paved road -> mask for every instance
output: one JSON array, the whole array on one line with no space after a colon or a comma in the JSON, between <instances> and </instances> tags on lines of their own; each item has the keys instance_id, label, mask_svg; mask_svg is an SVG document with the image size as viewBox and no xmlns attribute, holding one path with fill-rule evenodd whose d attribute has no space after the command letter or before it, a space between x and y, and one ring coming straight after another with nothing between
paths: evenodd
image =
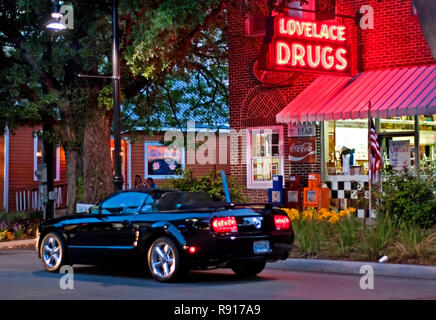
<instances>
[{"instance_id":1,"label":"paved road","mask_svg":"<svg viewBox=\"0 0 436 320\"><path fill-rule=\"evenodd\" d=\"M74 266L74 290L62 290L59 285L60 279L64 274L53 274L45 271L33 250L27 249L12 251L0 251L0 299L160 299L187 299L226 300L241 299L245 300L262 299L286 300L291 299L436 299L436 280L426 280L375 276L373 290L361 290L359 284L360 276L346 275L338 275L270 269L265 269L258 277L248 280L238 280L230 270L219 270L191 272L187 279L182 282L171 284L158 283L150 278L145 277L138 271L133 272L126 267L110 267Z\"/></svg>"}]
</instances>

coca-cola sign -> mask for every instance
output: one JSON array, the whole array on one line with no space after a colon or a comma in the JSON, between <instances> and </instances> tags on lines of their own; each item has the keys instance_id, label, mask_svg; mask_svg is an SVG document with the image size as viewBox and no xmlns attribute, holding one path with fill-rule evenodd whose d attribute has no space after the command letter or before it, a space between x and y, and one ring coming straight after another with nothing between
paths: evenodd
<instances>
[{"instance_id":1,"label":"coca-cola sign","mask_svg":"<svg viewBox=\"0 0 436 320\"><path fill-rule=\"evenodd\" d=\"M290 153L289 158L292 163L316 163L316 138L289 138Z\"/></svg>"}]
</instances>

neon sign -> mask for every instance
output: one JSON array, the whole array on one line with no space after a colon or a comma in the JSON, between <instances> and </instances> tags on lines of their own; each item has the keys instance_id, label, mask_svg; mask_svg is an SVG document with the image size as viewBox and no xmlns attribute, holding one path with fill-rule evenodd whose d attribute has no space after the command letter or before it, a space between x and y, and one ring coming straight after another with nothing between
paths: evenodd
<instances>
[{"instance_id":1,"label":"neon sign","mask_svg":"<svg viewBox=\"0 0 436 320\"><path fill-rule=\"evenodd\" d=\"M265 61L266 70L275 71L298 71L309 70L316 72L342 74L351 74L351 53L349 48L346 43L347 38L346 27L342 25L332 23L308 21L288 17L276 16L274 19L274 34L272 35Z\"/></svg>"}]
</instances>

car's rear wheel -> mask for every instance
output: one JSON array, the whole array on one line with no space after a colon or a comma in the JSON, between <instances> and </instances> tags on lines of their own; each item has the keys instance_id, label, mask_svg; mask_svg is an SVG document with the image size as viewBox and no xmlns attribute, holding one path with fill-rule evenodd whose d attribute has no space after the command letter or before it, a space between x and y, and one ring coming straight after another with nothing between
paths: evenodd
<instances>
[{"instance_id":1,"label":"car's rear wheel","mask_svg":"<svg viewBox=\"0 0 436 320\"><path fill-rule=\"evenodd\" d=\"M63 265L66 264L66 253L62 239L57 233L48 233L43 239L41 243L40 250L40 254L43 265L45 269L51 272L58 272Z\"/></svg>"},{"instance_id":2,"label":"car's rear wheel","mask_svg":"<svg viewBox=\"0 0 436 320\"><path fill-rule=\"evenodd\" d=\"M148 251L148 262L149 270L152 276L157 280L162 282L166 282L175 280L179 276L182 271L182 263L179 250L176 244L170 238L166 237L162 237L155 240L150 247Z\"/></svg>"},{"instance_id":3,"label":"car's rear wheel","mask_svg":"<svg viewBox=\"0 0 436 320\"><path fill-rule=\"evenodd\" d=\"M238 277L251 277L255 276L261 272L262 272L265 267L266 263L265 261L251 261L249 262L240 262L233 264L231 268L235 273Z\"/></svg>"}]
</instances>

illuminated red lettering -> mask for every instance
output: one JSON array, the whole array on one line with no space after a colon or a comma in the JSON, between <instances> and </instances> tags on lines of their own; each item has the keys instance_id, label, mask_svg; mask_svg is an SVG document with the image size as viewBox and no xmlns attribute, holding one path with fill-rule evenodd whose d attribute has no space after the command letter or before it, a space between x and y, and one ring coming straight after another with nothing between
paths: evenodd
<instances>
[{"instance_id":1,"label":"illuminated red lettering","mask_svg":"<svg viewBox=\"0 0 436 320\"><path fill-rule=\"evenodd\" d=\"M346 51L348 50L341 48L336 51L336 59L341 63L340 65L336 64L335 67L337 70L341 71L346 69L348 64L347 61L343 55L344 55L348 52Z\"/></svg>"},{"instance_id":2,"label":"illuminated red lettering","mask_svg":"<svg viewBox=\"0 0 436 320\"><path fill-rule=\"evenodd\" d=\"M301 36L303 34L304 30L304 26L303 24L305 23L299 23L301 22L295 21L293 20L296 26L297 34L299 36Z\"/></svg>"},{"instance_id":3,"label":"illuminated red lettering","mask_svg":"<svg viewBox=\"0 0 436 320\"><path fill-rule=\"evenodd\" d=\"M328 34L328 29L327 25L323 24L321 27L320 33L320 37L321 39L323 38L328 39L329 35Z\"/></svg>"},{"instance_id":4,"label":"illuminated red lettering","mask_svg":"<svg viewBox=\"0 0 436 320\"><path fill-rule=\"evenodd\" d=\"M332 40L337 40L338 36L337 38L337 26L331 26L329 29L329 38ZM336 32L336 35L334 35L334 32Z\"/></svg>"},{"instance_id":5,"label":"illuminated red lettering","mask_svg":"<svg viewBox=\"0 0 436 320\"><path fill-rule=\"evenodd\" d=\"M334 59L332 55L326 55L334 50L331 47L327 46L322 49L321 60L322 66L326 69L330 69L333 67L334 63Z\"/></svg>"},{"instance_id":6,"label":"illuminated red lettering","mask_svg":"<svg viewBox=\"0 0 436 320\"><path fill-rule=\"evenodd\" d=\"M287 34L287 32L285 26L285 21L282 17L280 20L279 18L279 33L282 34Z\"/></svg>"},{"instance_id":7,"label":"illuminated red lettering","mask_svg":"<svg viewBox=\"0 0 436 320\"><path fill-rule=\"evenodd\" d=\"M345 38L345 26L338 26L338 39L339 41L343 41L347 40Z\"/></svg>"},{"instance_id":8,"label":"illuminated red lettering","mask_svg":"<svg viewBox=\"0 0 436 320\"><path fill-rule=\"evenodd\" d=\"M282 42L278 41L280 42L277 42L277 56L276 63L280 65L287 64L289 61L291 56L291 52L289 47L286 43Z\"/></svg>"},{"instance_id":9,"label":"illuminated red lettering","mask_svg":"<svg viewBox=\"0 0 436 320\"><path fill-rule=\"evenodd\" d=\"M287 31L289 35L293 35L296 31L296 26L294 20L289 20L287 24L288 31Z\"/></svg>"},{"instance_id":10,"label":"illuminated red lettering","mask_svg":"<svg viewBox=\"0 0 436 320\"><path fill-rule=\"evenodd\" d=\"M304 29L304 33L305 37L310 38L312 38L312 23L303 23Z\"/></svg>"},{"instance_id":11,"label":"illuminated red lettering","mask_svg":"<svg viewBox=\"0 0 436 320\"><path fill-rule=\"evenodd\" d=\"M314 51L311 45L308 45L307 47L308 59L307 57L308 65L312 68L316 68L318 67L320 63L321 51L321 47L319 46L315 46ZM313 55L315 55L315 60L313 59ZM315 51L315 54L312 52Z\"/></svg>"},{"instance_id":12,"label":"illuminated red lettering","mask_svg":"<svg viewBox=\"0 0 436 320\"><path fill-rule=\"evenodd\" d=\"M296 66L298 61L300 66L304 67L305 66L304 57L306 52L304 46L300 44L294 43L292 46L292 60L291 64L294 66Z\"/></svg>"}]
</instances>

